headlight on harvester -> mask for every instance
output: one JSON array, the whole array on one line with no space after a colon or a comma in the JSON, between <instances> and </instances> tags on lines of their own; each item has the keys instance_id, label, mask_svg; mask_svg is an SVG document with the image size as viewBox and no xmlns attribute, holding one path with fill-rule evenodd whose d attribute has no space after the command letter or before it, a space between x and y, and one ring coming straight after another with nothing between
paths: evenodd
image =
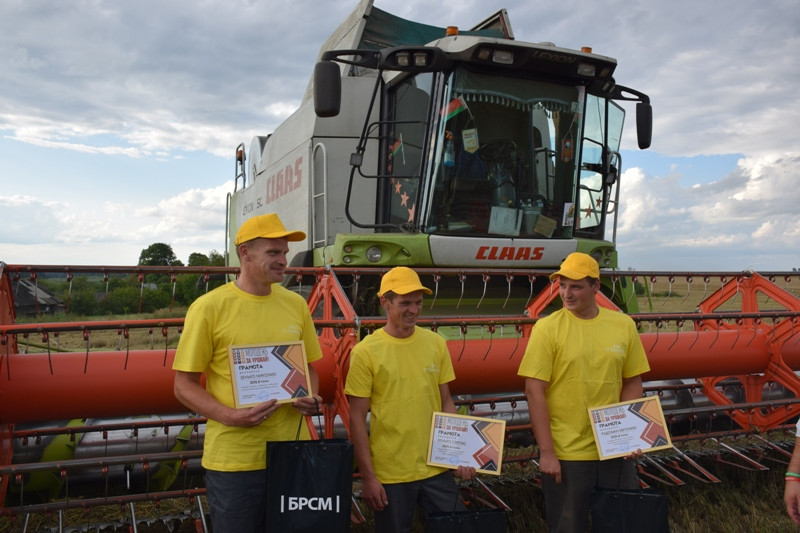
<instances>
[{"instance_id":1,"label":"headlight on harvester","mask_svg":"<svg viewBox=\"0 0 800 533\"><path fill-rule=\"evenodd\" d=\"M366 257L370 262L375 263L380 262L382 255L381 249L377 246L372 246L367 249L366 253Z\"/></svg>"},{"instance_id":2,"label":"headlight on harvester","mask_svg":"<svg viewBox=\"0 0 800 533\"><path fill-rule=\"evenodd\" d=\"M412 53L408 52L400 52L395 56L398 67L405 68L413 67L416 68L424 68L429 66L429 58L427 53L423 52L416 52Z\"/></svg>"},{"instance_id":3,"label":"headlight on harvester","mask_svg":"<svg viewBox=\"0 0 800 533\"><path fill-rule=\"evenodd\" d=\"M577 75L585 77L594 77L596 73L596 66L588 63L579 63L577 70Z\"/></svg>"},{"instance_id":4,"label":"headlight on harvester","mask_svg":"<svg viewBox=\"0 0 800 533\"><path fill-rule=\"evenodd\" d=\"M475 56L476 58L483 61L490 61L496 63L510 65L514 64L515 56L514 51L498 49L491 47L482 47L477 50Z\"/></svg>"}]
</instances>

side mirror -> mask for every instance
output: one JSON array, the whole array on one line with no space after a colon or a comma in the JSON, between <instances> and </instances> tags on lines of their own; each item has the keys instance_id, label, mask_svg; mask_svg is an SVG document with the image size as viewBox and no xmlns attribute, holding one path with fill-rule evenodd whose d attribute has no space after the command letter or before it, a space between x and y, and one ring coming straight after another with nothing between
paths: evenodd
<instances>
[{"instance_id":1,"label":"side mirror","mask_svg":"<svg viewBox=\"0 0 800 533\"><path fill-rule=\"evenodd\" d=\"M315 112L318 117L331 117L336 116L340 113L341 99L341 81L340 68L339 64L331 61L321 61L316 64L314 70L314 104Z\"/></svg>"},{"instance_id":2,"label":"side mirror","mask_svg":"<svg viewBox=\"0 0 800 533\"><path fill-rule=\"evenodd\" d=\"M650 147L652 135L652 108L650 103L641 102L636 105L636 117L637 131L638 145L640 149L646 149Z\"/></svg>"}]
</instances>

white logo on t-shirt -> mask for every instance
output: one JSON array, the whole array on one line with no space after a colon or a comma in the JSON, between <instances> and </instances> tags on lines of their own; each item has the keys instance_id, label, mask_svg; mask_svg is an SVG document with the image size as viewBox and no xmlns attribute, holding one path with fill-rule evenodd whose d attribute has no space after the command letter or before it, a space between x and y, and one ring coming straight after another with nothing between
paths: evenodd
<instances>
[{"instance_id":1,"label":"white logo on t-shirt","mask_svg":"<svg viewBox=\"0 0 800 533\"><path fill-rule=\"evenodd\" d=\"M283 333L286 333L294 335L300 336L302 332L300 328L295 325L291 325L283 329Z\"/></svg>"}]
</instances>

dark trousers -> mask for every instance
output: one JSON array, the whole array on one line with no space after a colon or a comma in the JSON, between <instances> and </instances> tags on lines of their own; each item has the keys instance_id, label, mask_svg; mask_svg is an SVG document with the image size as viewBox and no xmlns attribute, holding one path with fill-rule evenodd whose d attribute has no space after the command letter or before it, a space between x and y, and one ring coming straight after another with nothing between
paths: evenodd
<instances>
[{"instance_id":1,"label":"dark trousers","mask_svg":"<svg viewBox=\"0 0 800 533\"><path fill-rule=\"evenodd\" d=\"M460 492L451 471L447 471L432 477L417 481L383 485L389 503L383 510L374 512L376 533L411 533L415 508L419 506L425 516L437 512L464 511L465 507L460 497Z\"/></svg>"},{"instance_id":2,"label":"dark trousers","mask_svg":"<svg viewBox=\"0 0 800 533\"><path fill-rule=\"evenodd\" d=\"M546 519L551 533L585 533L590 510L592 489L597 488L607 488L634 489L639 488L634 461L619 458L605 461L561 461L561 483L556 484L553 476L542 475L542 486L545 502Z\"/></svg>"},{"instance_id":3,"label":"dark trousers","mask_svg":"<svg viewBox=\"0 0 800 533\"><path fill-rule=\"evenodd\" d=\"M262 470L239 472L225 472L206 470L206 483L207 497L210 508L211 521L213 533L262 533L266 531L265 517L266 487L267 482L266 470Z\"/></svg>"}]
</instances>

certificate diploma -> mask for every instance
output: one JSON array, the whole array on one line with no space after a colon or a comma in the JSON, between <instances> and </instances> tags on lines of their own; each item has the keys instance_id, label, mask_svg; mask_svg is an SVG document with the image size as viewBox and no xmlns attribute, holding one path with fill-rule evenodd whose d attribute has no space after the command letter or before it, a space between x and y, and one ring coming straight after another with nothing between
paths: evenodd
<instances>
[{"instance_id":1,"label":"certificate diploma","mask_svg":"<svg viewBox=\"0 0 800 533\"><path fill-rule=\"evenodd\" d=\"M280 403L290 402L297 398L309 396L311 390L307 358L302 340L284 343L228 346L229 361L235 408L249 407L268 400L275 399Z\"/></svg>"},{"instance_id":2,"label":"certificate diploma","mask_svg":"<svg viewBox=\"0 0 800 533\"><path fill-rule=\"evenodd\" d=\"M438 412L433 412L427 464L454 469L460 466L474 467L477 472L495 475L501 475L505 430L505 420L469 416Z\"/></svg>"},{"instance_id":3,"label":"certificate diploma","mask_svg":"<svg viewBox=\"0 0 800 533\"><path fill-rule=\"evenodd\" d=\"M668 448L672 446L658 396L649 396L644 398L589 409L589 414L600 460L610 459L627 455L638 450L645 453Z\"/></svg>"}]
</instances>

